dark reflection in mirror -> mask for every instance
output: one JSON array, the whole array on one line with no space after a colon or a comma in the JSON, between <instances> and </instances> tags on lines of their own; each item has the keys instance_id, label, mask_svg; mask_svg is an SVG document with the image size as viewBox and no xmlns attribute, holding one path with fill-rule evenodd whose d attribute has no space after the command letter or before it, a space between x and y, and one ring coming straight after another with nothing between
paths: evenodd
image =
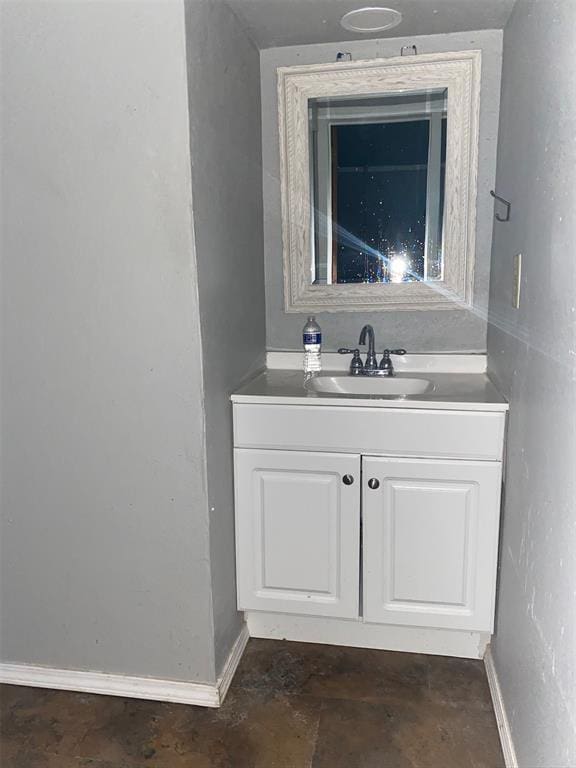
<instances>
[{"instance_id":1,"label":"dark reflection in mirror","mask_svg":"<svg viewBox=\"0 0 576 768\"><path fill-rule=\"evenodd\" d=\"M361 98L312 99L309 106L312 186L314 193L314 250L310 282L317 284L353 283L393 283L443 280L442 233L446 148L446 90Z\"/></svg>"}]
</instances>

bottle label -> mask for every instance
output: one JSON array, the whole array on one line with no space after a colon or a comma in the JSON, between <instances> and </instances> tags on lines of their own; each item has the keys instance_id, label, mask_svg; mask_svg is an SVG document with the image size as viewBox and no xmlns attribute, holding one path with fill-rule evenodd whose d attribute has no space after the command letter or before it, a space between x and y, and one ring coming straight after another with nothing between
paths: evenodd
<instances>
[{"instance_id":1,"label":"bottle label","mask_svg":"<svg viewBox=\"0 0 576 768\"><path fill-rule=\"evenodd\" d=\"M303 341L304 345L312 344L313 345L317 345L321 344L322 337L321 333L303 333Z\"/></svg>"}]
</instances>

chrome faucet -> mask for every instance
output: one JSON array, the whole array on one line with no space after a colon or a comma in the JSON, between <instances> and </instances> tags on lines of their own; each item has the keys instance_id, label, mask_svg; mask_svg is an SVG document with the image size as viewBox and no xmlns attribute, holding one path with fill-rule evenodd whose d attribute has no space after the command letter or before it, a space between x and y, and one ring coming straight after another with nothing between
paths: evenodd
<instances>
[{"instance_id":1,"label":"chrome faucet","mask_svg":"<svg viewBox=\"0 0 576 768\"><path fill-rule=\"evenodd\" d=\"M371 325L364 325L360 333L359 342L360 345L366 345L366 337L368 334L368 351L365 364L364 363L363 371L372 371L378 369L378 365L375 352L375 336L373 328Z\"/></svg>"},{"instance_id":2,"label":"chrome faucet","mask_svg":"<svg viewBox=\"0 0 576 768\"><path fill-rule=\"evenodd\" d=\"M350 374L353 375L388 377L394 376L394 369L390 355L402 355L406 354L406 349L385 349L379 367L378 365L375 350L375 335L372 325L365 325L361 331L358 344L362 345L366 344L366 336L368 336L368 350L365 364L363 363L358 349L341 348L337 351L341 354L353 354L350 366Z\"/></svg>"}]
</instances>

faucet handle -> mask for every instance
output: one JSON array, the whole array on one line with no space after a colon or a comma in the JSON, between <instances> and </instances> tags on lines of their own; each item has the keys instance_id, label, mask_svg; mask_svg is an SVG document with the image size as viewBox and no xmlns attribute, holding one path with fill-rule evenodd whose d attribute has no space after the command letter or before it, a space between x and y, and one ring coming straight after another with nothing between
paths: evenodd
<instances>
[{"instance_id":1,"label":"faucet handle","mask_svg":"<svg viewBox=\"0 0 576 768\"><path fill-rule=\"evenodd\" d=\"M353 356L350 365L350 375L359 375L363 369L363 365L359 349L340 348L338 351L339 354L352 354Z\"/></svg>"},{"instance_id":2,"label":"faucet handle","mask_svg":"<svg viewBox=\"0 0 576 768\"><path fill-rule=\"evenodd\" d=\"M394 375L394 370L392 362L390 356L391 354L398 355L402 355L406 354L406 349L394 349L396 350L384 349L382 359L379 366L380 370L385 371L391 376Z\"/></svg>"}]
</instances>

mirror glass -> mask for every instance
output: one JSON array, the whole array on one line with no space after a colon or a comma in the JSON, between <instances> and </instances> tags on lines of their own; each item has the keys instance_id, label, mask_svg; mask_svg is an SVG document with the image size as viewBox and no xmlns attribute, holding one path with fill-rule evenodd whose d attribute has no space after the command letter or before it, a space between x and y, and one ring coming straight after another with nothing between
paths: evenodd
<instances>
[{"instance_id":1,"label":"mirror glass","mask_svg":"<svg viewBox=\"0 0 576 768\"><path fill-rule=\"evenodd\" d=\"M308 100L311 199L312 203L310 285L324 285L355 283L378 284L440 281L444 279L443 223L447 128L447 89L439 89L360 97L312 98Z\"/></svg>"}]
</instances>

